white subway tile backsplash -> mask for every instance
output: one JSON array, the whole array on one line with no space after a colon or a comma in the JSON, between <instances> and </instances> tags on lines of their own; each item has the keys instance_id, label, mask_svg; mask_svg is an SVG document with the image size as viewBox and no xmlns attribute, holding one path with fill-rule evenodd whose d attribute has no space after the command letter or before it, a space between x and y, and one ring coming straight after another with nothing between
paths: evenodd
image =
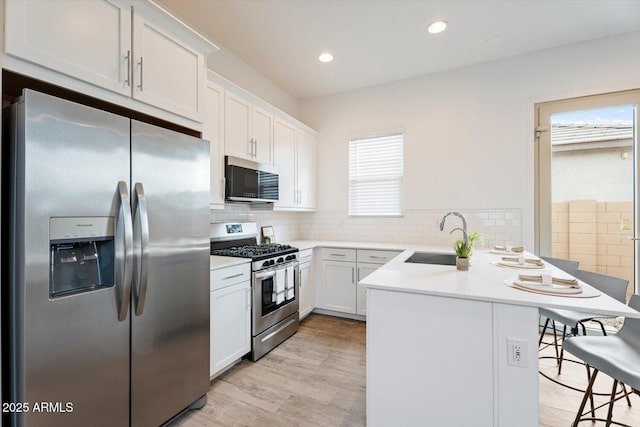
<instances>
[{"instance_id":1,"label":"white subway tile backsplash","mask_svg":"<svg viewBox=\"0 0 640 427\"><path fill-rule=\"evenodd\" d=\"M450 245L460 232L449 235L450 230L461 226L460 220L455 217L447 218L445 230L441 232L439 226L442 217L451 210L426 209L422 210L407 210L402 218L349 217L346 211L322 210L315 212L285 212L262 209L252 209L250 205L228 204L223 211L210 211L210 222L255 221L260 226L273 225L277 241L283 241L299 239L320 240L327 240L392 243ZM522 243L521 209L457 209L467 218L469 231L478 231L485 236L485 246L502 245L507 244L518 245Z\"/></svg>"}]
</instances>

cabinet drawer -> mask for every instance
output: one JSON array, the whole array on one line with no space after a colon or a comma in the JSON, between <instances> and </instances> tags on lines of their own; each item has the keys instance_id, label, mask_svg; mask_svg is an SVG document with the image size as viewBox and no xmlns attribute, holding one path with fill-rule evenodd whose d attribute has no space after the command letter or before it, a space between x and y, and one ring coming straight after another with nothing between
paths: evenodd
<instances>
[{"instance_id":1,"label":"cabinet drawer","mask_svg":"<svg viewBox=\"0 0 640 427\"><path fill-rule=\"evenodd\" d=\"M385 264L400 253L399 251L373 250L365 250L357 249L357 262L359 263L363 262L368 263Z\"/></svg>"},{"instance_id":2,"label":"cabinet drawer","mask_svg":"<svg viewBox=\"0 0 640 427\"><path fill-rule=\"evenodd\" d=\"M325 260L341 261L356 262L356 249L334 248L327 247L322 249L322 259Z\"/></svg>"},{"instance_id":3,"label":"cabinet drawer","mask_svg":"<svg viewBox=\"0 0 640 427\"><path fill-rule=\"evenodd\" d=\"M313 257L313 249L306 249L300 251L298 257L300 263L311 262Z\"/></svg>"},{"instance_id":4,"label":"cabinet drawer","mask_svg":"<svg viewBox=\"0 0 640 427\"><path fill-rule=\"evenodd\" d=\"M210 289L211 291L219 289L235 284L251 280L250 263L242 264L218 269L210 271Z\"/></svg>"}]
</instances>

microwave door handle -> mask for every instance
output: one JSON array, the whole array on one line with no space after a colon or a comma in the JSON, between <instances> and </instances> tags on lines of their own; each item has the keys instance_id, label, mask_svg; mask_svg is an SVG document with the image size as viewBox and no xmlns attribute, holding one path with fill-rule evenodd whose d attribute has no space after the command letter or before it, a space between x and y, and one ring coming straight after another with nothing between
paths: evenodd
<instances>
[{"instance_id":1,"label":"microwave door handle","mask_svg":"<svg viewBox=\"0 0 640 427\"><path fill-rule=\"evenodd\" d=\"M133 257L133 237L130 199L126 181L118 181L118 193L120 205L117 219L116 232L121 224L124 236L123 248L124 252L123 257L123 265L120 271L122 275L122 281L116 287L120 289L118 315L118 321L126 320L129 309L129 305L131 294L132 271ZM117 271L116 280L120 279L121 275Z\"/></svg>"},{"instance_id":2,"label":"microwave door handle","mask_svg":"<svg viewBox=\"0 0 640 427\"><path fill-rule=\"evenodd\" d=\"M142 183L136 183L134 189L136 206L135 211L134 224L139 225L140 241L140 248L138 266L139 273L135 278L136 285L134 289L136 296L136 301L135 314L139 316L143 313L145 303L148 279L149 240L149 229L147 204Z\"/></svg>"}]
</instances>

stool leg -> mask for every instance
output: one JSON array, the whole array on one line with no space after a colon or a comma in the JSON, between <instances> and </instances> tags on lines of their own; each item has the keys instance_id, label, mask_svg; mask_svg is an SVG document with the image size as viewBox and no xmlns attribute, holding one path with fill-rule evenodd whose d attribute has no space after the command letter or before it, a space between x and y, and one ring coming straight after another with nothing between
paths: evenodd
<instances>
[{"instance_id":1,"label":"stool leg","mask_svg":"<svg viewBox=\"0 0 640 427\"><path fill-rule=\"evenodd\" d=\"M560 352L560 355L558 361L558 375L560 375L562 366L564 349L562 348ZM564 340L566 336L566 325L564 325L563 328L563 332L562 339Z\"/></svg>"},{"instance_id":2,"label":"stool leg","mask_svg":"<svg viewBox=\"0 0 640 427\"><path fill-rule=\"evenodd\" d=\"M595 417L595 409L593 396L593 392L591 390L591 393L589 395L590 405L591 411L591 415L594 419ZM588 379L592 378L591 377L591 369L589 365L587 364L585 364L587 371Z\"/></svg>"},{"instance_id":3,"label":"stool leg","mask_svg":"<svg viewBox=\"0 0 640 427\"><path fill-rule=\"evenodd\" d=\"M630 408L632 405L629 396L630 392L627 390L626 385L621 382L620 383L620 384L622 387L627 403Z\"/></svg>"},{"instance_id":4,"label":"stool leg","mask_svg":"<svg viewBox=\"0 0 640 427\"><path fill-rule=\"evenodd\" d=\"M609 427L611 424L612 415L614 402L615 401L615 397L618 381L614 379L613 384L613 386L611 395L611 399L609 403L608 413L606 423L606 427Z\"/></svg>"},{"instance_id":5,"label":"stool leg","mask_svg":"<svg viewBox=\"0 0 640 427\"><path fill-rule=\"evenodd\" d=\"M538 345L540 346L542 342L543 338L548 326L550 319L548 318L547 317L544 325L543 330L540 336Z\"/></svg>"},{"instance_id":6,"label":"stool leg","mask_svg":"<svg viewBox=\"0 0 640 427\"><path fill-rule=\"evenodd\" d=\"M554 338L554 345L556 356L556 363L558 364L560 359L559 358L558 348L557 341L557 332L554 319L553 321L552 319L552 323Z\"/></svg>"},{"instance_id":7,"label":"stool leg","mask_svg":"<svg viewBox=\"0 0 640 427\"><path fill-rule=\"evenodd\" d=\"M599 370L595 369L589 381L588 387L585 391L584 395L579 408L577 412L576 417L573 423L572 422L572 427L578 427L578 424L581 418L581 416L589 396L591 395L593 386L597 375Z\"/></svg>"}]
</instances>

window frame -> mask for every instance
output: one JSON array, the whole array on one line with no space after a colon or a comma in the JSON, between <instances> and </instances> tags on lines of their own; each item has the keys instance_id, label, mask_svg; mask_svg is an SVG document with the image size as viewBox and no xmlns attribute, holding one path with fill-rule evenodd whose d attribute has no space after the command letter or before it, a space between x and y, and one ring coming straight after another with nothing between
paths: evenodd
<instances>
[{"instance_id":1,"label":"window frame","mask_svg":"<svg viewBox=\"0 0 640 427\"><path fill-rule=\"evenodd\" d=\"M405 167L405 158L404 154L405 148L405 133L404 129L391 129L393 130L376 131L350 135L347 141L348 143L348 217L353 218L400 218L404 217L404 213L405 191L404 187ZM393 180L398 180L399 192L399 198L398 213L373 213L369 212L363 213L353 213L352 208L352 182L358 179L352 179L351 172L351 166L352 162L351 153L351 143L360 140L369 140L379 138L391 137L396 135L400 136L401 148L401 172L400 177ZM386 179L385 182L391 182L391 179ZM366 181L369 179L360 179L360 181ZM373 182L375 179L371 179Z\"/></svg>"}]
</instances>

